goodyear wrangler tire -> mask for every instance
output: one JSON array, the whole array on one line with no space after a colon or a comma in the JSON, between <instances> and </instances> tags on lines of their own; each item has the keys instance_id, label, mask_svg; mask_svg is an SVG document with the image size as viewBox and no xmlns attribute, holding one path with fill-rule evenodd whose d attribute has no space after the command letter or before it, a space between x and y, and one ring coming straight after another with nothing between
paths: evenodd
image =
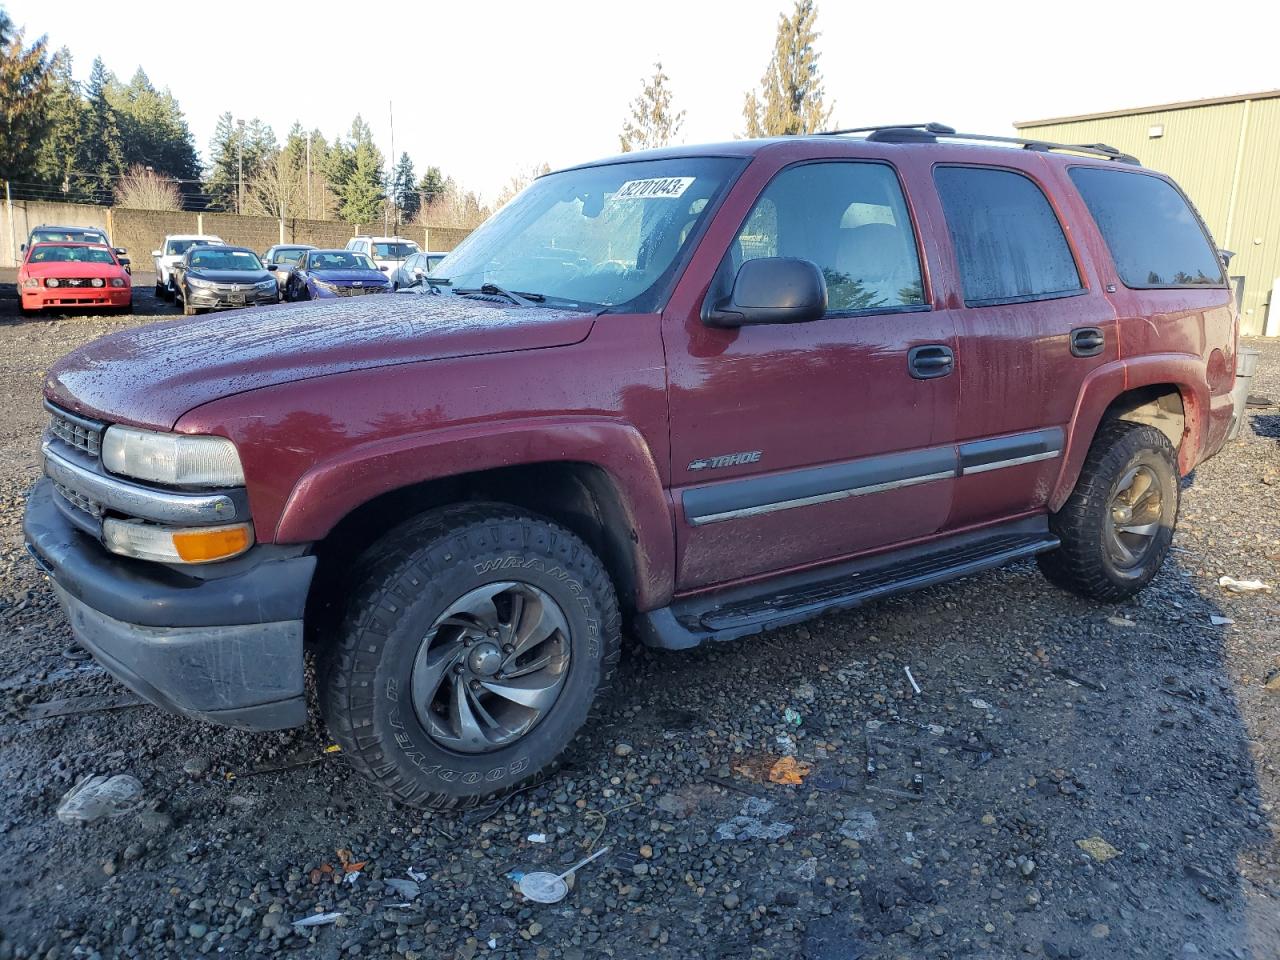
<instances>
[{"instance_id":1,"label":"goodyear wrangler tire","mask_svg":"<svg viewBox=\"0 0 1280 960\"><path fill-rule=\"evenodd\" d=\"M1180 489L1175 450L1165 435L1150 425L1114 420L1100 429L1090 448L1074 491L1060 510L1050 516L1050 529L1061 539L1060 547L1037 558L1041 570L1052 583L1090 599L1112 602L1124 600L1140 591L1155 577L1169 552L1178 514Z\"/></svg>"},{"instance_id":2,"label":"goodyear wrangler tire","mask_svg":"<svg viewBox=\"0 0 1280 960\"><path fill-rule=\"evenodd\" d=\"M344 624L322 663L321 704L326 723L350 764L390 797L411 806L440 809L477 804L547 775L579 733L610 681L620 650L620 618L614 589L601 562L578 537L551 522L503 504L482 504L447 508L423 514L389 533L366 553Z\"/></svg>"}]
</instances>

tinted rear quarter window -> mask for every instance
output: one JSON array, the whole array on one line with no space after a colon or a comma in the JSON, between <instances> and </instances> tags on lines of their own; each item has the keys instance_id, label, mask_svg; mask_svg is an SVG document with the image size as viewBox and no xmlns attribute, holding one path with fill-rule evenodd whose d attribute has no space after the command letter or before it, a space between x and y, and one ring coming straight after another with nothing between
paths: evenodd
<instances>
[{"instance_id":1,"label":"tinted rear quarter window","mask_svg":"<svg viewBox=\"0 0 1280 960\"><path fill-rule=\"evenodd\" d=\"M1068 296L1082 291L1080 276L1060 224L1044 193L1030 178L1011 170L946 166L935 169L935 180L958 261L967 306L982 306Z\"/></svg>"},{"instance_id":2,"label":"tinted rear quarter window","mask_svg":"<svg viewBox=\"0 0 1280 960\"><path fill-rule=\"evenodd\" d=\"M1202 226L1182 195L1164 179L1144 174L1087 167L1073 167L1068 171L1103 235L1123 283L1132 288L1220 285L1224 282L1219 260Z\"/></svg>"}]
</instances>

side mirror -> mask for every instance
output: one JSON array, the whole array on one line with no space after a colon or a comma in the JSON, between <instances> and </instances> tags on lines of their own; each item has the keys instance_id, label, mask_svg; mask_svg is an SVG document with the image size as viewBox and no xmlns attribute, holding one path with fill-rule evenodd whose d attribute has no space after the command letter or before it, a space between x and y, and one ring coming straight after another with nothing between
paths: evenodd
<instances>
[{"instance_id":1,"label":"side mirror","mask_svg":"<svg viewBox=\"0 0 1280 960\"><path fill-rule=\"evenodd\" d=\"M420 266L412 271L413 276L417 281L421 281L425 275L425 271Z\"/></svg>"},{"instance_id":2,"label":"side mirror","mask_svg":"<svg viewBox=\"0 0 1280 960\"><path fill-rule=\"evenodd\" d=\"M25 253L27 251L28 245L25 243L21 244L19 249L21 253Z\"/></svg>"},{"instance_id":3,"label":"side mirror","mask_svg":"<svg viewBox=\"0 0 1280 960\"><path fill-rule=\"evenodd\" d=\"M389 272L390 268L388 265L383 265L377 268L382 272Z\"/></svg>"},{"instance_id":4,"label":"side mirror","mask_svg":"<svg viewBox=\"0 0 1280 960\"><path fill-rule=\"evenodd\" d=\"M1225 266L1229 266L1231 260L1235 255L1234 251L1224 249L1220 249L1219 254Z\"/></svg>"},{"instance_id":5,"label":"side mirror","mask_svg":"<svg viewBox=\"0 0 1280 960\"><path fill-rule=\"evenodd\" d=\"M151 256L155 258L159 258L163 255L161 250L151 250Z\"/></svg>"},{"instance_id":6,"label":"side mirror","mask_svg":"<svg viewBox=\"0 0 1280 960\"><path fill-rule=\"evenodd\" d=\"M826 312L828 302L826 283L819 267L811 261L797 258L772 257L748 260L739 268L730 296L715 304L703 307L703 322L710 327L731 328L747 325L797 323L820 319Z\"/></svg>"},{"instance_id":7,"label":"side mirror","mask_svg":"<svg viewBox=\"0 0 1280 960\"><path fill-rule=\"evenodd\" d=\"M115 247L114 251L118 256L122 256L127 254L127 249L122 247Z\"/></svg>"}]
</instances>

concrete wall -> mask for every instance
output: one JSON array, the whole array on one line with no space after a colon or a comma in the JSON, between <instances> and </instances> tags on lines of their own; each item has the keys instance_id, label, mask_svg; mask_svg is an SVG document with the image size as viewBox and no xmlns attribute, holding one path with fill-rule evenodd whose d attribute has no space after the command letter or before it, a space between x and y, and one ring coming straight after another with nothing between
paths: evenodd
<instances>
[{"instance_id":1,"label":"concrete wall","mask_svg":"<svg viewBox=\"0 0 1280 960\"><path fill-rule=\"evenodd\" d=\"M165 235L185 233L211 233L231 244L246 246L261 253L275 243L306 243L324 247L343 247L351 237L362 233L380 235L384 224L354 225L339 221L287 220L230 214L138 210L87 205L15 200L10 208L7 204L0 219L0 265L10 266L19 263L18 247L25 242L31 228L43 224L103 227L116 246L124 247L140 270L149 268L151 251L159 247ZM398 235L415 241L426 251L451 251L470 231L452 228L403 226Z\"/></svg>"}]
</instances>

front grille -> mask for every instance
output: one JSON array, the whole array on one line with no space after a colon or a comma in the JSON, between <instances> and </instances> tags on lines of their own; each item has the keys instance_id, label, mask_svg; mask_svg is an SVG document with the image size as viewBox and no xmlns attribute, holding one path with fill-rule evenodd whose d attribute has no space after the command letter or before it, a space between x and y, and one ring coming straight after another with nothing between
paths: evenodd
<instances>
[{"instance_id":1,"label":"front grille","mask_svg":"<svg viewBox=\"0 0 1280 960\"><path fill-rule=\"evenodd\" d=\"M74 278L57 278L57 284L55 288L67 287L74 288L89 288L95 286L92 282L91 278L76 277ZM48 279L44 282L47 288L50 284ZM105 281L99 286L105 285Z\"/></svg>"},{"instance_id":2,"label":"front grille","mask_svg":"<svg viewBox=\"0 0 1280 960\"><path fill-rule=\"evenodd\" d=\"M101 440L105 425L99 422L70 414L50 406L49 408L51 416L49 430L52 435L64 443L96 459L101 455Z\"/></svg>"},{"instance_id":3,"label":"front grille","mask_svg":"<svg viewBox=\"0 0 1280 960\"><path fill-rule=\"evenodd\" d=\"M56 491L73 506L97 520L102 518L104 511L103 506L80 493L69 488L55 481L51 481Z\"/></svg>"},{"instance_id":4,"label":"front grille","mask_svg":"<svg viewBox=\"0 0 1280 960\"><path fill-rule=\"evenodd\" d=\"M387 288L380 286L363 287L337 286L333 291L339 296L357 296L384 292Z\"/></svg>"}]
</instances>

